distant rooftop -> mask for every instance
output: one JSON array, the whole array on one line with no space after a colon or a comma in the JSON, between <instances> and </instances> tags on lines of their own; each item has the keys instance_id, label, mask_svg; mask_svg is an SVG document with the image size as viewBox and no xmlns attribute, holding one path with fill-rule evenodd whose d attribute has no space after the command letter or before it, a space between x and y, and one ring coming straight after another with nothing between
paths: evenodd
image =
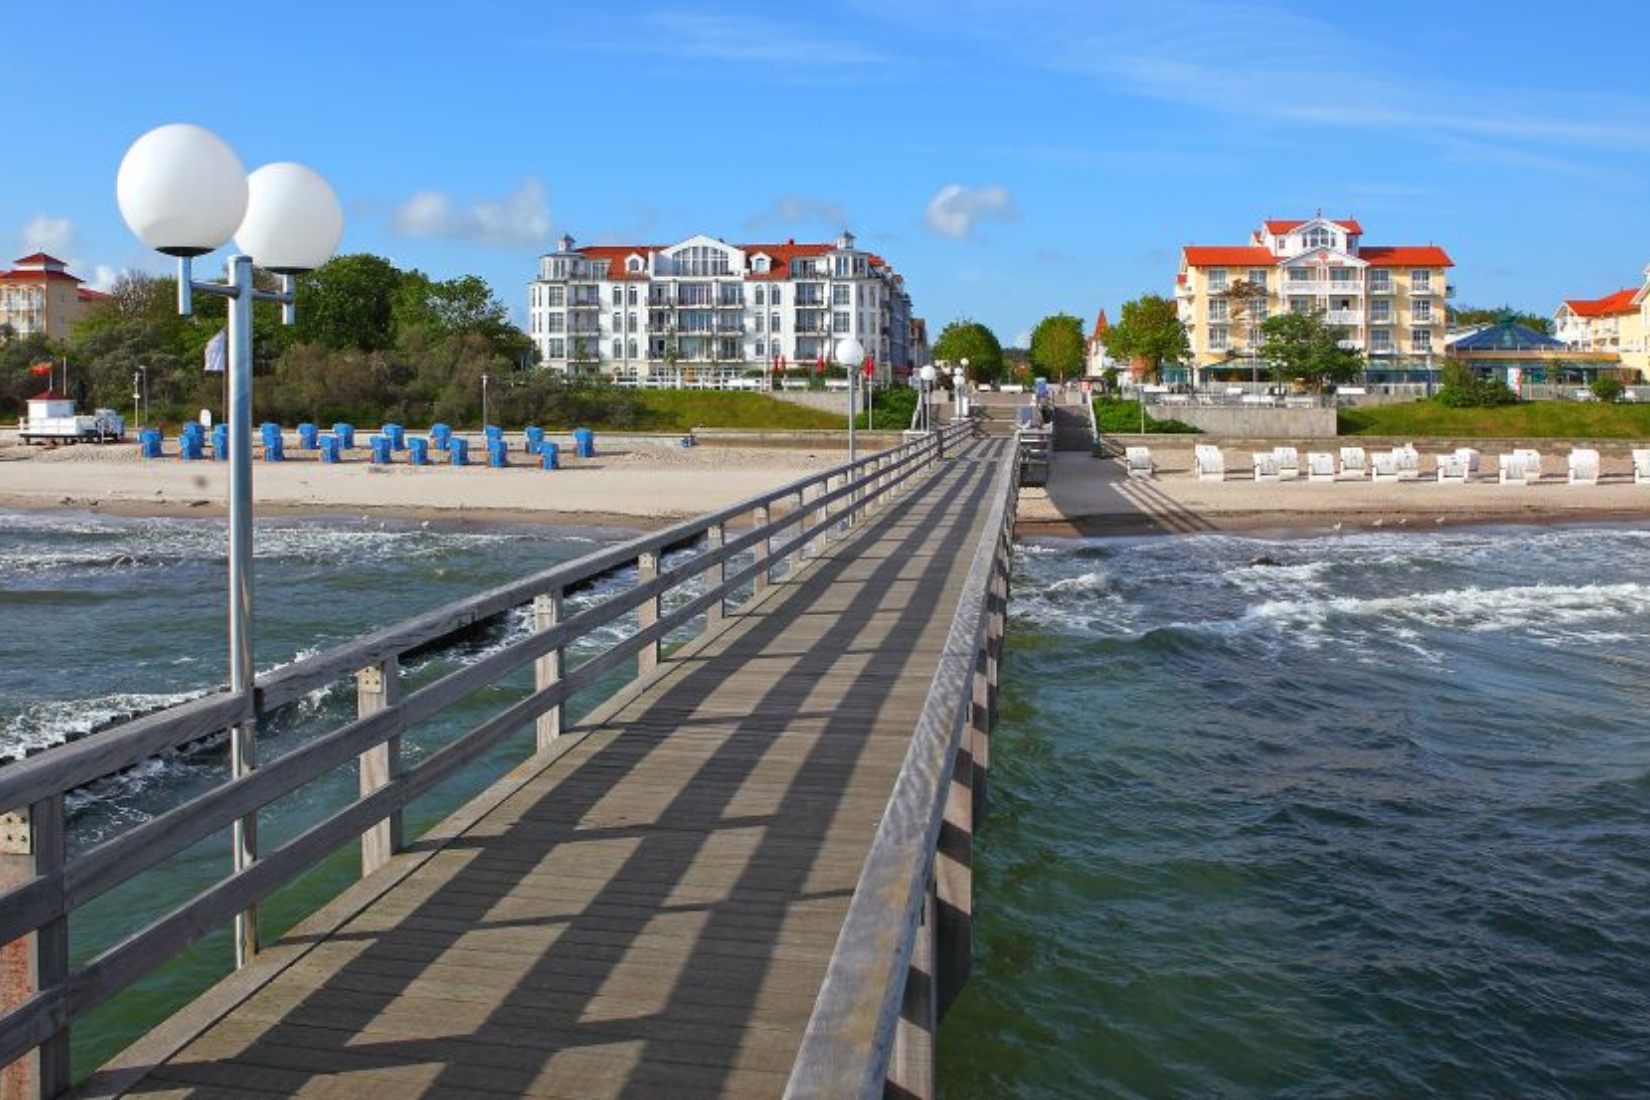
<instances>
[{"instance_id":1,"label":"distant rooftop","mask_svg":"<svg viewBox=\"0 0 1650 1100\"><path fill-rule=\"evenodd\" d=\"M1568 346L1561 341L1509 319L1505 319L1462 338L1452 344L1452 351L1497 352L1525 352L1568 351Z\"/></svg>"}]
</instances>

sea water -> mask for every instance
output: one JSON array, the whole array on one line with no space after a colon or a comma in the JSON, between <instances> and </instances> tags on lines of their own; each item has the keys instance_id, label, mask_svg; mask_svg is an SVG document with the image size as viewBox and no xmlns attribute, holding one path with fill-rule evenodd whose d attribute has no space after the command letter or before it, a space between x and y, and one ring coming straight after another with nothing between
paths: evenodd
<instances>
[{"instance_id":1,"label":"sea water","mask_svg":"<svg viewBox=\"0 0 1650 1100\"><path fill-rule=\"evenodd\" d=\"M1650 532L1628 528L1429 529L1280 539L1210 535L1026 544L1019 549L991 782L993 806L977 842L978 966L941 1034L943 1097L1642 1097L1650 1087L1650 592L1643 568Z\"/></svg>"},{"instance_id":2,"label":"sea water","mask_svg":"<svg viewBox=\"0 0 1650 1100\"><path fill-rule=\"evenodd\" d=\"M941 1088L945 1097L1579 1097L1643 1095L1650 1072L1650 684L1650 583L1641 579L1650 532L1630 527L1431 528L1300 538L1207 535L1024 543L1018 552L988 816L977 840L977 968L941 1033ZM58 742L103 720L213 691L226 677L224 525L220 522L0 511L0 755ZM333 519L257 523L256 665L267 668L591 550L634 532L523 526L473 529ZM75 1031L77 1069L89 1068L221 973L230 952L221 932L195 956L167 969ZM180 758L76 796L76 843L90 844L221 778L221 761ZM155 897L117 896L76 921L76 942L103 942L137 904L163 909L165 890ZM345 856L275 905L274 924L288 923L354 875ZM316 811L299 798L262 815L273 838L300 828ZM180 882L221 875L224 853L212 849L167 871ZM347 685L305 703L324 718L354 707ZM444 661L473 660L499 640L483 638ZM430 803L415 816L427 824L449 807ZM283 726L262 750L282 752Z\"/></svg>"}]
</instances>

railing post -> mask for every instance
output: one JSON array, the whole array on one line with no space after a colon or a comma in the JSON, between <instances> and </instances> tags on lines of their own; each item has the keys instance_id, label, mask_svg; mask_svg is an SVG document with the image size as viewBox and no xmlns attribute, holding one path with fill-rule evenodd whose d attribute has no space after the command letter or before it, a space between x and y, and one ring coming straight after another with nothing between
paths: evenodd
<instances>
[{"instance_id":1,"label":"railing post","mask_svg":"<svg viewBox=\"0 0 1650 1100\"><path fill-rule=\"evenodd\" d=\"M890 1057L884 1096L908 1100L931 1100L935 1095L935 1037L937 1022L933 979L935 894L931 880L924 894L903 994L902 1006Z\"/></svg>"},{"instance_id":2,"label":"railing post","mask_svg":"<svg viewBox=\"0 0 1650 1100\"><path fill-rule=\"evenodd\" d=\"M798 490L795 496L794 507L796 534L794 538L794 548L788 559L787 575L794 574L807 558L807 540L802 534L808 523L806 507L806 491L805 487Z\"/></svg>"},{"instance_id":3,"label":"railing post","mask_svg":"<svg viewBox=\"0 0 1650 1100\"><path fill-rule=\"evenodd\" d=\"M726 543L726 525L719 522L706 529L706 549L711 552L719 551ZM706 624L708 629L717 625L726 618L728 603L725 593L706 610ZM713 564L707 571L707 583L714 589L720 589L726 584L727 572L725 559Z\"/></svg>"},{"instance_id":4,"label":"railing post","mask_svg":"<svg viewBox=\"0 0 1650 1100\"><path fill-rule=\"evenodd\" d=\"M539 633L552 629L562 621L564 611L562 590L558 588L535 597L533 608L533 630ZM563 672L564 650L558 646L535 661L535 690L542 692L556 685L561 679ZM542 714L536 722L536 748L541 751L548 747L561 735L563 726L563 703L557 703Z\"/></svg>"},{"instance_id":5,"label":"railing post","mask_svg":"<svg viewBox=\"0 0 1650 1100\"><path fill-rule=\"evenodd\" d=\"M638 677L647 675L658 667L661 649L659 640L655 639L644 646L638 653ZM657 578L659 571L659 553L655 551L644 551L638 557L638 584L645 584ZM658 623L661 612L661 599L656 596L643 602L638 609L638 629L643 632Z\"/></svg>"},{"instance_id":6,"label":"railing post","mask_svg":"<svg viewBox=\"0 0 1650 1100\"><path fill-rule=\"evenodd\" d=\"M33 804L29 809L0 815L0 889L24 885L33 878L62 869L66 858L64 798L59 794ZM39 992L61 985L70 973L67 916L62 916L0 948L0 1009L12 1010ZM70 1086L69 1030L65 1026L37 1049L0 1070L0 1100L32 1100L60 1095Z\"/></svg>"},{"instance_id":7,"label":"railing post","mask_svg":"<svg viewBox=\"0 0 1650 1100\"><path fill-rule=\"evenodd\" d=\"M755 524L758 530L763 532L763 536L757 544L754 551L758 556L761 566L755 575L754 589L758 594L770 587L772 582L771 572L773 564L771 560L773 542L770 531L766 530L770 526L771 511L767 503L756 507L753 514Z\"/></svg>"},{"instance_id":8,"label":"railing post","mask_svg":"<svg viewBox=\"0 0 1650 1100\"><path fill-rule=\"evenodd\" d=\"M972 914L972 842L975 830L973 736L965 737L955 756L935 858L934 868L936 899L935 952L936 1017L942 1020L971 974L973 957Z\"/></svg>"},{"instance_id":9,"label":"railing post","mask_svg":"<svg viewBox=\"0 0 1650 1100\"><path fill-rule=\"evenodd\" d=\"M365 718L397 705L401 697L398 657L391 656L380 663L360 669L356 674L359 717ZM382 867L404 846L403 811L397 809L361 835L361 860L363 877ZM390 783L401 774L400 738L397 734L359 756L359 791L365 798Z\"/></svg>"}]
</instances>

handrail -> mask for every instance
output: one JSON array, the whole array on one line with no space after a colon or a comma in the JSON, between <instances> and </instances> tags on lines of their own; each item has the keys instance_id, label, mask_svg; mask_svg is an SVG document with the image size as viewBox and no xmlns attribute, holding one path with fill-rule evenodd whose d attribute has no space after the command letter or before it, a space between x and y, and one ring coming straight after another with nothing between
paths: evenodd
<instances>
[{"instance_id":1,"label":"handrail","mask_svg":"<svg viewBox=\"0 0 1650 1100\"><path fill-rule=\"evenodd\" d=\"M0 768L0 807L16 807L17 828L34 843L6 849L8 876L0 885L0 944L32 935L38 988L19 1002L0 1007L0 1068L39 1049L38 1095L52 1096L66 1087L68 1030L74 1021L342 847L361 840L364 873L374 868L364 835L393 820L398 837L401 809L502 740L552 713L559 730L560 709L571 697L631 661L640 680L658 663L662 642L702 615L713 630L730 602L746 594L752 599L817 545L912 483L968 432L959 424L555 567L376 630L258 677L249 699L221 691L123 723ZM222 732L232 724L258 723L317 689L373 670L397 676L400 657L450 639L474 624L570 591L635 566L635 582L581 612L553 622L415 690L378 696L382 704L269 762L113 838L64 858L64 796L75 789ZM355 760L394 751L401 735L515 671L528 667L554 670L526 697L479 721L421 759L383 766L378 784L243 870L223 877L100 954L71 967L63 929L74 910L223 828ZM562 649L625 616L635 616L635 629L569 670L560 665ZM665 551L692 545L700 552L660 567Z\"/></svg>"},{"instance_id":2,"label":"handrail","mask_svg":"<svg viewBox=\"0 0 1650 1100\"><path fill-rule=\"evenodd\" d=\"M831 1100L884 1097L906 994L907 975L919 949L918 933L933 895L936 852L963 736L980 719L977 710L981 655L988 652L1001 625L992 597L1005 596L1020 462L1017 448L998 472L992 491L993 506L974 556L921 716L859 879L786 1088L786 1100Z\"/></svg>"}]
</instances>

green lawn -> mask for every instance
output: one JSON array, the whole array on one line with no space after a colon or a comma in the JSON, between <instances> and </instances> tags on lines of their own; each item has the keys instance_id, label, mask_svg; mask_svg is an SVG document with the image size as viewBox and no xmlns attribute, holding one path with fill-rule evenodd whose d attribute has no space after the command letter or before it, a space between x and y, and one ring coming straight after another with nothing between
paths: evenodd
<instances>
[{"instance_id":1,"label":"green lawn","mask_svg":"<svg viewBox=\"0 0 1650 1100\"><path fill-rule=\"evenodd\" d=\"M841 429L845 427L846 414L832 414L774 398L761 393L687 390L639 390L634 394L641 407L635 428L652 431L684 431L697 427L768 430Z\"/></svg>"},{"instance_id":2,"label":"green lawn","mask_svg":"<svg viewBox=\"0 0 1650 1100\"><path fill-rule=\"evenodd\" d=\"M1526 403L1495 408L1448 408L1431 400L1410 403L1342 409L1337 415L1340 435L1360 436L1484 438L1650 439L1650 406L1552 401Z\"/></svg>"}]
</instances>

